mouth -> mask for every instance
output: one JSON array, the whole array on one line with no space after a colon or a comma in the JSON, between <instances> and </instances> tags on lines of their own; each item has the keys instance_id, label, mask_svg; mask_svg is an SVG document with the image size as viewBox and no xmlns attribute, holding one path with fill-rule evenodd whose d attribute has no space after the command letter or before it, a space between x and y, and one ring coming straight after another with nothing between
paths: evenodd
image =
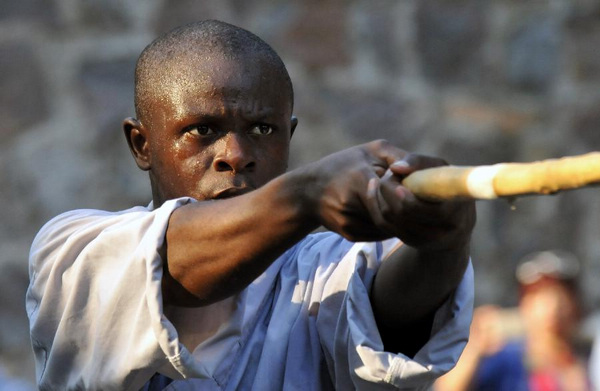
<instances>
[{"instance_id":1,"label":"mouth","mask_svg":"<svg viewBox=\"0 0 600 391\"><path fill-rule=\"evenodd\" d=\"M245 194L255 189L248 187L232 187L234 188L230 188L220 191L216 192L216 194L211 198L214 199L225 199L234 197Z\"/></svg>"}]
</instances>

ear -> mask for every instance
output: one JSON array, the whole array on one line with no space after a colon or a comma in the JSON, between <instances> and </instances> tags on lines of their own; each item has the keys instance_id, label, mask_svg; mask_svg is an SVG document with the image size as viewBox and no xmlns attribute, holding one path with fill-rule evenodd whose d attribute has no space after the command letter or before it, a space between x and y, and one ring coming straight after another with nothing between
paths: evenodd
<instances>
[{"instance_id":1,"label":"ear","mask_svg":"<svg viewBox=\"0 0 600 391\"><path fill-rule=\"evenodd\" d=\"M151 162L148 139L146 130L137 119L130 117L124 120L123 125L123 130L130 150L135 160L138 167L142 170L146 171L151 168Z\"/></svg>"},{"instance_id":2,"label":"ear","mask_svg":"<svg viewBox=\"0 0 600 391\"><path fill-rule=\"evenodd\" d=\"M298 124L298 119L296 116L292 115L291 120L291 129L290 138L292 137L296 128Z\"/></svg>"}]
</instances>

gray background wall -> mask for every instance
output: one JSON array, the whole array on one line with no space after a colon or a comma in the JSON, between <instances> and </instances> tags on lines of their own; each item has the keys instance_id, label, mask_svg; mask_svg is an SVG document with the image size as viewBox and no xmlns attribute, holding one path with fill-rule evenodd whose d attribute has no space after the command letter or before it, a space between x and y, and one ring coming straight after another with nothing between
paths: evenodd
<instances>
[{"instance_id":1,"label":"gray background wall","mask_svg":"<svg viewBox=\"0 0 600 391\"><path fill-rule=\"evenodd\" d=\"M74 208L120 209L150 201L147 176L136 168L121 134L121 119L133 114L132 97L133 69L137 55L156 35L184 22L214 17L245 27L272 44L285 60L296 88L296 113L301 122L292 143L292 168L340 149L376 138L387 138L404 149L442 156L454 164L490 164L505 161L528 161L600 150L600 2L589 0L517 1L513 0L321 1L232 0L228 1L3 0L0 6L0 244L0 363L6 373L33 379L33 370L24 305L28 247L40 226L56 214ZM582 282L588 314L600 308L600 189L585 189L554 196L518 199L514 211L506 201L478 202L479 219L472 248L477 278L477 303L515 304L514 267L523 254L556 247L574 252L583 264Z\"/></svg>"}]
</instances>

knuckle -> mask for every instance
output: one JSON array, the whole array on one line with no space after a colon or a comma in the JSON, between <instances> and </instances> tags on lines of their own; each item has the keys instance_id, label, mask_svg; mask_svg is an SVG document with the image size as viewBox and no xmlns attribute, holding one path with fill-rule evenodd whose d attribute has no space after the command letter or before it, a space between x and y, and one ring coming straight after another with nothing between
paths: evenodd
<instances>
[{"instance_id":1,"label":"knuckle","mask_svg":"<svg viewBox=\"0 0 600 391\"><path fill-rule=\"evenodd\" d=\"M339 201L342 209L344 210L349 209L353 199L352 194L346 192L339 195Z\"/></svg>"},{"instance_id":2,"label":"knuckle","mask_svg":"<svg viewBox=\"0 0 600 391\"><path fill-rule=\"evenodd\" d=\"M389 141L385 139L378 139L369 142L365 144L363 144L364 148L369 152L372 153L383 148L387 148L391 145Z\"/></svg>"}]
</instances>

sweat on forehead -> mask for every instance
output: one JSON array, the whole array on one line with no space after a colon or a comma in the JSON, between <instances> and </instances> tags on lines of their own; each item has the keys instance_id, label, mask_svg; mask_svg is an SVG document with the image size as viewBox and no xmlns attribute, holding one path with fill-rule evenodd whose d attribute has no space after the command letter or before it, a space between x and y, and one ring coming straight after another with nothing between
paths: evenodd
<instances>
[{"instance_id":1,"label":"sweat on forehead","mask_svg":"<svg viewBox=\"0 0 600 391\"><path fill-rule=\"evenodd\" d=\"M154 101L159 100L172 99L178 90L185 90L192 83L203 83L202 78L198 78L197 71L205 64L209 64L216 59L221 59L249 65L259 63L274 77L278 77L289 92L290 105L293 104L293 91L292 84L284 64L275 51L265 42L247 30L220 21L208 20L184 25L169 32L158 38L145 48L137 62L135 74L135 108L138 119L143 120L148 115Z\"/></svg>"}]
</instances>

